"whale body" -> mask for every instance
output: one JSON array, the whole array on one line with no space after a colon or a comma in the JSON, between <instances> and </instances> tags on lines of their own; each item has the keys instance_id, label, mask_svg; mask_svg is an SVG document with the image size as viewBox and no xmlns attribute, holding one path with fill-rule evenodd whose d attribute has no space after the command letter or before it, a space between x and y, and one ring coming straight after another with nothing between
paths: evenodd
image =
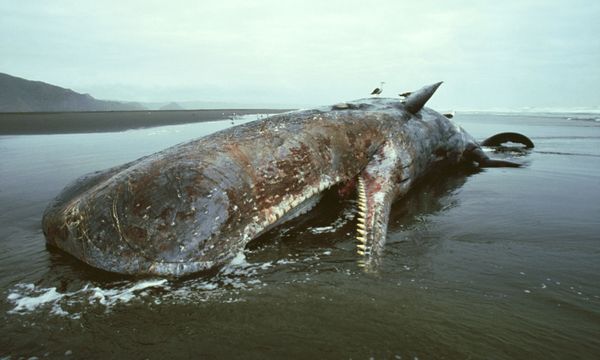
<instances>
[{"instance_id":1,"label":"whale body","mask_svg":"<svg viewBox=\"0 0 600 360\"><path fill-rule=\"evenodd\" d=\"M424 105L441 83L437 83L410 94L406 99L368 98L315 109L288 112L223 130L116 167L83 176L65 188L49 205L43 215L42 226L48 244L63 250L93 267L116 273L179 276L226 264L251 241L267 231L310 209L327 189L337 186L355 189L358 210L356 236L357 256L367 268L374 264L384 245L390 208L393 201L404 196L415 182L437 168L469 163L479 166L520 166L511 162L489 159L477 141L453 121Z\"/></svg>"}]
</instances>

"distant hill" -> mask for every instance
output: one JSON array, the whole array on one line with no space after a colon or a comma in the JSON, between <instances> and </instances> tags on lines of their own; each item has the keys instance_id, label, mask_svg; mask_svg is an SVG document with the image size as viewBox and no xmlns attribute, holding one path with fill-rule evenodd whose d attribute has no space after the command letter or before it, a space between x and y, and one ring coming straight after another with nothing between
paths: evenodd
<instances>
[{"instance_id":1,"label":"distant hill","mask_svg":"<svg viewBox=\"0 0 600 360\"><path fill-rule=\"evenodd\" d=\"M2 73L0 73L0 112L56 112L79 111L113 111L136 110L146 110L143 106L137 103L98 100L87 94L81 94L71 90L42 82L38 81L32 81Z\"/></svg>"},{"instance_id":2,"label":"distant hill","mask_svg":"<svg viewBox=\"0 0 600 360\"><path fill-rule=\"evenodd\" d=\"M175 102L171 102L159 108L159 110L185 110L182 106Z\"/></svg>"}]
</instances>

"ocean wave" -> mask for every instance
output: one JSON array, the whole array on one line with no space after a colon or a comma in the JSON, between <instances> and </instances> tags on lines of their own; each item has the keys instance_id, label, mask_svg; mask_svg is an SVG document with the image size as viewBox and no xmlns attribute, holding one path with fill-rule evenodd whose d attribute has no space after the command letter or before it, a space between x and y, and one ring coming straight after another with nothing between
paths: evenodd
<instances>
[{"instance_id":1,"label":"ocean wave","mask_svg":"<svg viewBox=\"0 0 600 360\"><path fill-rule=\"evenodd\" d=\"M24 315L34 312L43 312L56 316L74 319L79 319L81 315L91 307L95 308L99 307L110 313L115 307L131 304L159 305L163 303L184 304L214 301L223 303L240 302L245 301L244 294L267 286L263 279L267 274L289 268L299 267L303 268L310 264L320 263L323 256L332 256L332 251L327 249L317 253L313 252L302 254L288 254L287 257L264 262L249 262L245 255L258 253L262 251L246 249L235 256L230 262L212 275L206 275L184 280L178 279L151 278L132 281L119 281L108 283L87 282L67 292L60 287L37 285L33 283L20 283L15 285L6 292L6 299L11 308L6 312L11 315ZM334 221L328 226L309 228L309 232L315 234L338 231L354 218L355 208L351 205ZM308 282L310 278L294 279L292 282Z\"/></svg>"},{"instance_id":2,"label":"ocean wave","mask_svg":"<svg viewBox=\"0 0 600 360\"><path fill-rule=\"evenodd\" d=\"M164 279L154 279L141 281L126 285L119 286L111 288L104 288L90 284L86 284L83 288L72 292L59 292L56 287L39 287L33 284L18 284L12 289L6 299L15 306L7 312L10 314L24 314L43 309L49 310L50 314L78 319L82 313L71 310L78 307L82 304L97 304L104 307L109 310L118 303L127 303L136 298L144 297L149 294L149 289L169 289L168 281Z\"/></svg>"},{"instance_id":3,"label":"ocean wave","mask_svg":"<svg viewBox=\"0 0 600 360\"><path fill-rule=\"evenodd\" d=\"M579 116L570 116L565 118L567 119L566 120L572 121L576 121L595 122L600 122L600 116L588 116L590 117L584 116L585 117Z\"/></svg>"},{"instance_id":4,"label":"ocean wave","mask_svg":"<svg viewBox=\"0 0 600 360\"><path fill-rule=\"evenodd\" d=\"M248 262L244 251L238 254L230 263L219 270L215 275L185 280L156 278L133 281L121 281L109 284L86 283L76 290L63 292L56 287L46 287L28 283L18 283L8 291L6 301L13 306L6 312L10 315L25 315L36 312L44 312L50 315L78 320L89 308L100 308L109 314L115 307L141 303L147 305L203 303L207 302L230 303L246 301L244 296L253 291L264 288L268 284L261 279L268 273L296 266L304 267L308 263L320 262L323 256L329 256L333 253L329 249L318 253L298 255L271 261L254 263ZM310 278L295 279L291 282L308 282Z\"/></svg>"},{"instance_id":5,"label":"ocean wave","mask_svg":"<svg viewBox=\"0 0 600 360\"><path fill-rule=\"evenodd\" d=\"M176 280L158 279L147 279L131 282L121 282L105 285L87 283L77 290L69 292L61 292L55 287L43 287L28 283L17 284L8 292L7 301L14 306L7 313L21 315L37 311L47 311L53 315L78 319L81 315L81 306L101 306L109 313L115 306L138 301L159 304L165 301L177 303L186 302L204 302L212 299L225 302L241 301L239 297L239 290L251 290L264 285L259 278L260 273L276 265L293 264L294 260L287 260L283 262L268 262L252 264L247 261L244 253L240 253L227 265L211 278L194 279L181 282Z\"/></svg>"},{"instance_id":6,"label":"ocean wave","mask_svg":"<svg viewBox=\"0 0 600 360\"><path fill-rule=\"evenodd\" d=\"M535 153L553 155L575 156L595 157L600 157L600 155L599 154L581 153L565 152L551 151L534 151Z\"/></svg>"}]
</instances>

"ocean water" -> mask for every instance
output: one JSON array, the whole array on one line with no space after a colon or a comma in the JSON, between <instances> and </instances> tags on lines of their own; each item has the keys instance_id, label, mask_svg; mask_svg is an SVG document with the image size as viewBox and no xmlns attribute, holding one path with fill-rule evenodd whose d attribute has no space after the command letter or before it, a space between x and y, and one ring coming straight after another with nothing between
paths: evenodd
<instances>
[{"instance_id":1,"label":"ocean water","mask_svg":"<svg viewBox=\"0 0 600 360\"><path fill-rule=\"evenodd\" d=\"M275 358L394 359L600 359L600 122L595 114L516 114L458 113L454 119L478 139L503 131L516 131L528 135L537 146L531 151L489 154L526 163L526 167L453 172L427 179L393 206L385 251L378 273L364 273L358 265L353 243L355 203L328 194L312 212L257 239L230 264L221 269L176 280L125 277L95 270L60 252L46 247L40 225L43 208L66 184L84 173L116 165L231 125L225 121L96 134L0 136L0 358L230 358L253 359ZM252 120L252 116L238 119L237 123Z\"/></svg>"}]
</instances>

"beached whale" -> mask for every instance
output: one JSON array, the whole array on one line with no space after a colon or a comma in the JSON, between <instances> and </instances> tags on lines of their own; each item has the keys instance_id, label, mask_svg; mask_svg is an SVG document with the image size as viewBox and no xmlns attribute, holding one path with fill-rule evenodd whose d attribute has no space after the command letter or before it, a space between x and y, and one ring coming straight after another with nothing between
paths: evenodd
<instances>
[{"instance_id":1,"label":"beached whale","mask_svg":"<svg viewBox=\"0 0 600 360\"><path fill-rule=\"evenodd\" d=\"M472 137L451 120L424 106L441 83L411 93L406 99L368 98L316 109L289 112L230 128L199 139L178 145L123 165L84 176L65 188L47 208L43 217L43 229L48 244L59 248L92 266L116 273L179 276L226 264L252 240L276 226L309 210L317 202L324 191L333 186L356 189L357 207L357 256L367 268L374 264L384 245L391 203L407 193L415 182L435 169L466 163L482 166L520 166L511 162L490 159ZM502 140L522 142L524 136L503 135Z\"/></svg>"}]
</instances>

